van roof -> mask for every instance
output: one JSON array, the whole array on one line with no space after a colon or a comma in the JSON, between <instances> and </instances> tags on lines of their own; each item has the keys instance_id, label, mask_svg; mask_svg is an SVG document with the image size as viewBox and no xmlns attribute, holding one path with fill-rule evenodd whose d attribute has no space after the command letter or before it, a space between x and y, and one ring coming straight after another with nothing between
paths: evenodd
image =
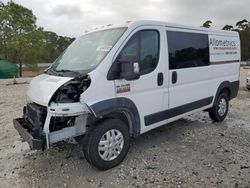
<instances>
[{"instance_id":1,"label":"van roof","mask_svg":"<svg viewBox=\"0 0 250 188\"><path fill-rule=\"evenodd\" d=\"M123 24L116 25L110 24L109 24L105 26L101 26L101 27L91 31L90 32L109 29L114 28L122 27L135 28L141 26L151 26L149 25L156 26L162 26L170 28L183 29L191 30L195 31L199 31L209 33L214 33L228 35L234 36L238 36L238 32L234 31L221 30L217 29L213 29L201 27L190 26L186 25L178 24L167 22L151 20L140 20L138 21L128 21Z\"/></svg>"}]
</instances>

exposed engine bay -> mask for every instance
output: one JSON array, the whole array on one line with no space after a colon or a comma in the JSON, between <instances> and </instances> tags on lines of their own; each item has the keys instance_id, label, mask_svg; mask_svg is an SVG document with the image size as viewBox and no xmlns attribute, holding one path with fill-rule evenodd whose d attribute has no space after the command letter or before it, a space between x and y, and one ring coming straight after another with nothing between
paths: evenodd
<instances>
[{"instance_id":1,"label":"exposed engine bay","mask_svg":"<svg viewBox=\"0 0 250 188\"><path fill-rule=\"evenodd\" d=\"M88 75L84 75L80 77L76 77L72 80L62 85L55 93L51 99L50 103L70 103L79 102L80 100L80 96L89 86L91 81L89 76ZM75 122L75 117L77 116L74 116L70 117L52 117L50 123L50 130L51 132L59 130L63 128L68 127L74 126Z\"/></svg>"},{"instance_id":2,"label":"exposed engine bay","mask_svg":"<svg viewBox=\"0 0 250 188\"><path fill-rule=\"evenodd\" d=\"M74 78L74 79L62 85L55 93L51 99L50 103L51 102L60 103L66 103L79 102L80 98L80 95L89 87L91 80L90 82L90 77L87 75L82 75L84 76Z\"/></svg>"}]
</instances>

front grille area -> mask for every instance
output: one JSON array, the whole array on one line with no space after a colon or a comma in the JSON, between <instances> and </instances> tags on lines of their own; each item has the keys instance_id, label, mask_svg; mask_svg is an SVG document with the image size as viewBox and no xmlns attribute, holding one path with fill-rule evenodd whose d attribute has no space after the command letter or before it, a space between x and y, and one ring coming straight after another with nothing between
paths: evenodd
<instances>
[{"instance_id":1,"label":"front grille area","mask_svg":"<svg viewBox=\"0 0 250 188\"><path fill-rule=\"evenodd\" d=\"M33 136L38 136L43 128L43 124L44 125L47 113L47 107L42 106L35 103L28 103L24 108L23 112L25 121L26 121L28 126L29 126L30 131L32 132Z\"/></svg>"}]
</instances>

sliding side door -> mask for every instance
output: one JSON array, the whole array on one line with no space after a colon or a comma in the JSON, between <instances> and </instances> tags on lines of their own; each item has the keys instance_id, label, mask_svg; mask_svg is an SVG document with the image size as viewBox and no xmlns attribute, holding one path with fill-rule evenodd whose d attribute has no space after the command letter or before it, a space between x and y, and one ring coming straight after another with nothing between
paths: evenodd
<instances>
[{"instance_id":1,"label":"sliding side door","mask_svg":"<svg viewBox=\"0 0 250 188\"><path fill-rule=\"evenodd\" d=\"M167 32L168 55L169 59L169 109L167 115L169 120L170 119L177 116L191 111L205 106L211 104L213 96L209 96L209 79L212 74L208 71L209 61L209 54L208 35L200 33L194 33L189 31L181 30L181 29L177 31L169 30Z\"/></svg>"}]
</instances>

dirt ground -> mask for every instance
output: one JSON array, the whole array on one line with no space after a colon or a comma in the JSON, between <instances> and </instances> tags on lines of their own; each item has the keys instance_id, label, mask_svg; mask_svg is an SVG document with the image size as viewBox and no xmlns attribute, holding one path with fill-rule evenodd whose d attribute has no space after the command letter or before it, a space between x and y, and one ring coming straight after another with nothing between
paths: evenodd
<instances>
[{"instance_id":1,"label":"dirt ground","mask_svg":"<svg viewBox=\"0 0 250 188\"><path fill-rule=\"evenodd\" d=\"M175 122L152 131L132 140L129 154L121 165L113 169L106 171L99 171L90 166L85 159L80 146L68 143L60 143L45 152L39 151L31 151L26 143L22 141L19 135L12 125L12 119L22 115L22 108L25 104L27 100L25 94L28 84L7 85L12 80L0 80L0 187L88 187L200 187L250 187L250 91L245 90L245 81L248 70L241 68L241 84L239 93L237 98L231 101L229 113L225 121L221 123L213 123L209 118L206 112L197 113ZM29 79L19 79L16 81L21 82L29 81Z\"/></svg>"}]
</instances>

